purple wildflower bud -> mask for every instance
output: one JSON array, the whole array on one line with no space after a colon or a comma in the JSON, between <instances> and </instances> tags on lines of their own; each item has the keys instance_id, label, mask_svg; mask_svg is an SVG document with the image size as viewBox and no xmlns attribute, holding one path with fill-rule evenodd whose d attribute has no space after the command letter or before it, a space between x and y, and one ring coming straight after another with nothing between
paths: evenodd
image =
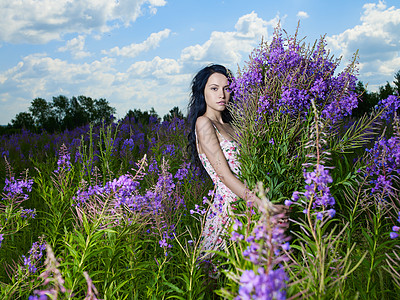
<instances>
[{"instance_id":1,"label":"purple wildflower bud","mask_svg":"<svg viewBox=\"0 0 400 300\"><path fill-rule=\"evenodd\" d=\"M336 212L334 209L329 209L328 212L329 217L332 218L335 216Z\"/></svg>"},{"instance_id":2,"label":"purple wildflower bud","mask_svg":"<svg viewBox=\"0 0 400 300\"><path fill-rule=\"evenodd\" d=\"M232 227L233 227L233 230L237 231L240 227L241 229L243 225L239 220L235 219L235 221Z\"/></svg>"},{"instance_id":3,"label":"purple wildflower bud","mask_svg":"<svg viewBox=\"0 0 400 300\"><path fill-rule=\"evenodd\" d=\"M285 200L284 204L287 206L289 206L293 204L293 202L289 200Z\"/></svg>"},{"instance_id":4,"label":"purple wildflower bud","mask_svg":"<svg viewBox=\"0 0 400 300\"><path fill-rule=\"evenodd\" d=\"M290 244L291 243L287 242L283 244L282 247L284 250L289 251L290 249Z\"/></svg>"},{"instance_id":5,"label":"purple wildflower bud","mask_svg":"<svg viewBox=\"0 0 400 300\"><path fill-rule=\"evenodd\" d=\"M390 232L390 238L392 239L394 239L398 238L399 234L395 232Z\"/></svg>"},{"instance_id":6,"label":"purple wildflower bud","mask_svg":"<svg viewBox=\"0 0 400 300\"><path fill-rule=\"evenodd\" d=\"M398 232L400 229L400 227L398 226L393 226L392 229L393 231Z\"/></svg>"},{"instance_id":7,"label":"purple wildflower bud","mask_svg":"<svg viewBox=\"0 0 400 300\"><path fill-rule=\"evenodd\" d=\"M230 240L235 241L239 240L243 240L244 238L245 237L241 234L236 233L238 232L233 231L231 235L231 236Z\"/></svg>"},{"instance_id":8,"label":"purple wildflower bud","mask_svg":"<svg viewBox=\"0 0 400 300\"><path fill-rule=\"evenodd\" d=\"M163 239L159 241L159 244L161 248L169 246L168 245L168 244L165 239Z\"/></svg>"}]
</instances>

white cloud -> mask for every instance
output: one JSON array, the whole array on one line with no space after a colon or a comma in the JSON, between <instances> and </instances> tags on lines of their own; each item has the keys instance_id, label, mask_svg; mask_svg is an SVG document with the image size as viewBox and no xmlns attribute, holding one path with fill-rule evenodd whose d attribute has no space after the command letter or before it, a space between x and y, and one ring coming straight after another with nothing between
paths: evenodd
<instances>
[{"instance_id":1,"label":"white cloud","mask_svg":"<svg viewBox=\"0 0 400 300\"><path fill-rule=\"evenodd\" d=\"M145 76L158 77L164 77L171 74L179 74L181 69L180 65L177 60L171 59L163 59L157 56L151 61L140 61L135 63L131 65L127 72L141 77Z\"/></svg>"},{"instance_id":2,"label":"white cloud","mask_svg":"<svg viewBox=\"0 0 400 300\"><path fill-rule=\"evenodd\" d=\"M72 56L77 59L83 58L91 55L91 53L89 52L84 51L85 40L85 36L79 35L79 36L68 41L67 42L65 46L61 47L58 49L61 53L67 51L71 52Z\"/></svg>"},{"instance_id":3,"label":"white cloud","mask_svg":"<svg viewBox=\"0 0 400 300\"><path fill-rule=\"evenodd\" d=\"M240 62L242 58L242 54L251 52L258 43L260 43L262 37L267 40L268 36L268 27L273 28L278 22L278 17L268 21L259 18L255 12L240 17L235 26L236 31L230 32L221 32L215 31L211 33L210 39L201 45L199 44L185 48L181 54L180 61L187 63L198 63L203 64L209 62L217 62L219 63L233 66Z\"/></svg>"},{"instance_id":4,"label":"white cloud","mask_svg":"<svg viewBox=\"0 0 400 300\"><path fill-rule=\"evenodd\" d=\"M115 47L108 51L102 51L103 54L107 54L111 55L128 57L132 58L136 56L142 52L148 51L148 50L157 48L162 40L168 37L170 33L170 29L165 29L156 33L152 33L146 40L141 43L137 44L133 43L127 46L121 48Z\"/></svg>"},{"instance_id":5,"label":"white cloud","mask_svg":"<svg viewBox=\"0 0 400 300\"><path fill-rule=\"evenodd\" d=\"M361 24L346 30L340 34L327 37L328 46L336 52L343 56L343 62L348 62L357 49L359 50L360 72L360 79L365 83L369 82L373 89L387 81L391 82L396 71L400 69L400 10L392 6L388 8L382 0L377 3L368 3L363 6L363 13L360 19Z\"/></svg>"},{"instance_id":6,"label":"white cloud","mask_svg":"<svg viewBox=\"0 0 400 300\"><path fill-rule=\"evenodd\" d=\"M46 43L52 40L56 40L61 39L62 35L68 33L91 33L92 31L105 32L111 30L109 23L111 21L121 21L127 25L136 20L142 13L142 7L147 3L151 14L155 13L157 7L163 6L167 3L163 0L88 0L84 1L76 0L14 0L12 1L0 1L0 40L12 43L28 43L37 44Z\"/></svg>"},{"instance_id":7,"label":"white cloud","mask_svg":"<svg viewBox=\"0 0 400 300\"><path fill-rule=\"evenodd\" d=\"M303 11L299 11L297 14L297 17L300 18L304 19L309 18L309 16L307 12Z\"/></svg>"}]
</instances>

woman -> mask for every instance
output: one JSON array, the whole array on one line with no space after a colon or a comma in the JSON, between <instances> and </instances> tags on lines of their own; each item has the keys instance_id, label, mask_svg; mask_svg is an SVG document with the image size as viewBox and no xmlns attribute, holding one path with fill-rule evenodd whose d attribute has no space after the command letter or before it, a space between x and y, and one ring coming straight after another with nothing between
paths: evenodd
<instances>
[{"instance_id":1,"label":"woman","mask_svg":"<svg viewBox=\"0 0 400 300\"><path fill-rule=\"evenodd\" d=\"M192 81L192 92L188 110L188 117L191 127L191 131L188 136L192 159L199 166L199 160L215 184L214 200L207 215L206 221L202 237L202 250L222 250L225 246L223 235L229 222L230 203L239 197L250 202L256 201L256 195L247 188L245 184L238 179L239 169L237 144L234 139L235 133L230 123L231 119L229 112L226 108L230 100L229 83L232 74L222 65L210 65L199 71Z\"/></svg>"}]
</instances>

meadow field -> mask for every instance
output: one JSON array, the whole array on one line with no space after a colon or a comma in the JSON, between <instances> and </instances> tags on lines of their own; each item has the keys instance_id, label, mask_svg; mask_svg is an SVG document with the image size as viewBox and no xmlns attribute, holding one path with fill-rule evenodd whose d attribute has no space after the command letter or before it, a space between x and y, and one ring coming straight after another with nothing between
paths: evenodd
<instances>
[{"instance_id":1,"label":"meadow field","mask_svg":"<svg viewBox=\"0 0 400 300\"><path fill-rule=\"evenodd\" d=\"M0 137L0 173L2 196L0 203L0 299L302 299L397 299L400 291L400 255L399 244L400 216L399 189L400 156L399 97L395 95L382 99L374 110L360 117L351 116L358 103L356 58L339 72L340 61L329 54L322 39L311 45L303 44L297 36L286 36L277 28L272 42L260 44L232 82L233 101L230 108L239 146L242 180L259 195L260 202L249 204L240 199L232 204L233 212L225 238L228 246L226 250L214 253L212 262L199 259L202 226L215 196L212 181L190 162L187 149L187 136L190 129L184 117L162 122L152 116L144 123L129 117L54 133L23 131ZM290 206L289 223L284 223L271 210L272 202Z\"/></svg>"}]
</instances>

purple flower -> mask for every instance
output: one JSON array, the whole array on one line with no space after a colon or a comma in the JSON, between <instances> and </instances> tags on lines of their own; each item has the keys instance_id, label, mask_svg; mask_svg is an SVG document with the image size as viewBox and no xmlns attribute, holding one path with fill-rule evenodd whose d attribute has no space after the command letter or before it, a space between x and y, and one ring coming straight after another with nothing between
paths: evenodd
<instances>
[{"instance_id":1,"label":"purple flower","mask_svg":"<svg viewBox=\"0 0 400 300\"><path fill-rule=\"evenodd\" d=\"M42 239L40 241L36 242L33 243L31 248L28 253L30 255L26 257L26 256L22 255L23 261L24 266L29 273L35 273L37 270L37 266L39 263L43 255L43 251L47 250L46 249L46 245Z\"/></svg>"},{"instance_id":2,"label":"purple flower","mask_svg":"<svg viewBox=\"0 0 400 300\"><path fill-rule=\"evenodd\" d=\"M36 214L36 210L34 209L22 209L21 212L21 218L26 218L30 217L31 218L35 218Z\"/></svg>"},{"instance_id":3,"label":"purple flower","mask_svg":"<svg viewBox=\"0 0 400 300\"><path fill-rule=\"evenodd\" d=\"M286 283L289 279L284 270L281 268L274 270L270 270L269 272L265 272L264 268L260 267L257 271L258 275L252 270L245 270L242 274L240 281L239 293L235 300L247 299L286 299Z\"/></svg>"},{"instance_id":4,"label":"purple flower","mask_svg":"<svg viewBox=\"0 0 400 300\"><path fill-rule=\"evenodd\" d=\"M282 248L287 251L291 250L290 249L290 244L291 243L287 242L286 243L282 245Z\"/></svg>"},{"instance_id":5,"label":"purple flower","mask_svg":"<svg viewBox=\"0 0 400 300\"><path fill-rule=\"evenodd\" d=\"M284 204L286 205L284 206L289 206L293 204L293 202L289 200L285 200Z\"/></svg>"},{"instance_id":6,"label":"purple flower","mask_svg":"<svg viewBox=\"0 0 400 300\"><path fill-rule=\"evenodd\" d=\"M11 179L6 178L5 181L5 185L3 189L4 192L6 197L1 198L6 201L6 198L11 199L16 199L14 200L21 199L21 201L23 201L28 199L28 192L31 192L33 183L33 179L16 179L13 177L9 178Z\"/></svg>"},{"instance_id":7,"label":"purple flower","mask_svg":"<svg viewBox=\"0 0 400 300\"><path fill-rule=\"evenodd\" d=\"M67 171L71 170L72 165L70 159L71 159L69 151L65 144L63 143L60 148L59 153L59 157L57 162L58 168L53 172L58 173L62 170L66 170Z\"/></svg>"},{"instance_id":8,"label":"purple flower","mask_svg":"<svg viewBox=\"0 0 400 300\"><path fill-rule=\"evenodd\" d=\"M399 234L396 232L390 232L390 237L391 239L395 239L398 238Z\"/></svg>"},{"instance_id":9,"label":"purple flower","mask_svg":"<svg viewBox=\"0 0 400 300\"><path fill-rule=\"evenodd\" d=\"M230 240L235 241L239 240L243 240L244 238L244 236L243 235L238 233L234 231L231 233L231 237Z\"/></svg>"},{"instance_id":10,"label":"purple flower","mask_svg":"<svg viewBox=\"0 0 400 300\"><path fill-rule=\"evenodd\" d=\"M165 239L162 240L161 241L160 239L159 244L161 248L169 246L168 245L168 244Z\"/></svg>"},{"instance_id":11,"label":"purple flower","mask_svg":"<svg viewBox=\"0 0 400 300\"><path fill-rule=\"evenodd\" d=\"M237 231L238 229L243 227L243 225L239 220L235 219L234 222L233 227L232 225L233 230Z\"/></svg>"}]
</instances>

